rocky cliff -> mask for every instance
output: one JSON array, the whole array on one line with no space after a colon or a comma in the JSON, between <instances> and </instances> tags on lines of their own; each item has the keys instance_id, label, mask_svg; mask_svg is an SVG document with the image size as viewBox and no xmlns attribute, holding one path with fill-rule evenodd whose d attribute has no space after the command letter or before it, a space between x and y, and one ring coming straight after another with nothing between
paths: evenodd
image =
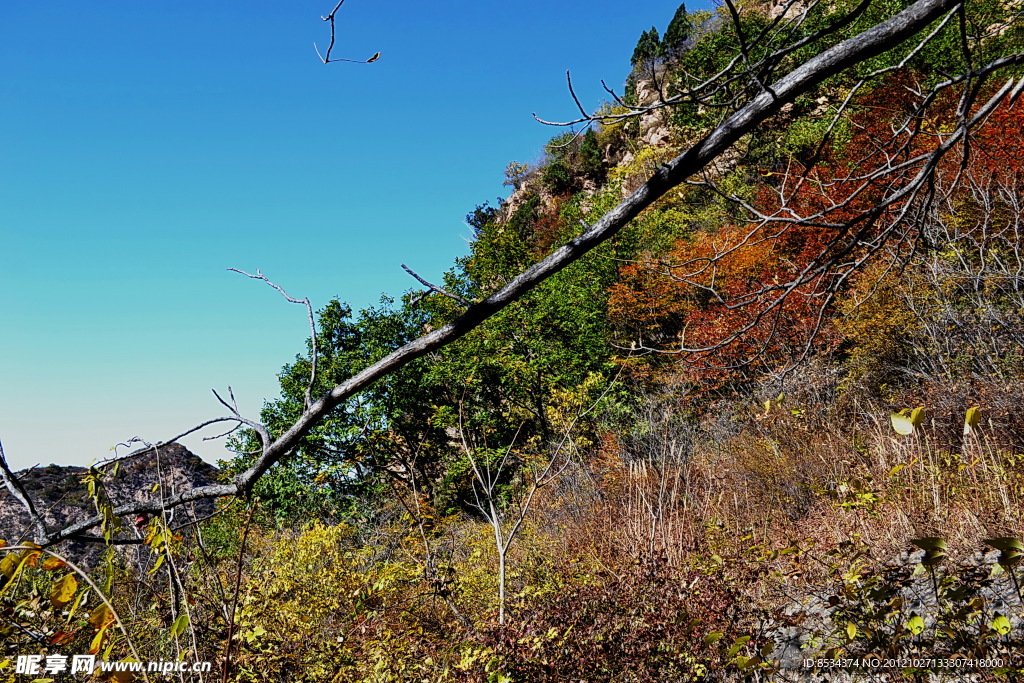
<instances>
[{"instance_id":1,"label":"rocky cliff","mask_svg":"<svg viewBox=\"0 0 1024 683\"><path fill-rule=\"evenodd\" d=\"M161 491L168 496L186 489L218 482L219 471L179 444L173 443L155 450L139 451L119 461L98 467L101 472L102 495L115 507L135 501L147 500ZM90 469L81 467L50 465L21 471L16 474L41 515L48 530L56 530L96 514L96 504L89 494L86 481ZM0 486L0 537L10 544L32 539L34 535L27 510L7 491ZM174 528L213 513L214 501L208 500L178 508L169 513L169 522ZM67 554L72 561L79 560L91 564L102 544L73 542L60 545L55 551ZM123 538L137 538L141 536L140 525L146 520L121 518L121 529L116 535Z\"/></svg>"}]
</instances>

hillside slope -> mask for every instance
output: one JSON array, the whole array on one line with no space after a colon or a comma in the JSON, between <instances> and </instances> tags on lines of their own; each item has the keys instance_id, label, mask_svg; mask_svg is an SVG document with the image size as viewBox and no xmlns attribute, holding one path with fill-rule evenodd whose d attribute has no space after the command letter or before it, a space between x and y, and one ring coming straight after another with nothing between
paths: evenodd
<instances>
[{"instance_id":1,"label":"hillside slope","mask_svg":"<svg viewBox=\"0 0 1024 683\"><path fill-rule=\"evenodd\" d=\"M920 680L969 676L986 681L1022 673L1021 514L1024 491L1024 246L1020 180L1024 175L1024 106L1012 97L1024 36L1020 3L973 2L931 27L924 41L904 43L822 81L744 135L709 167L664 193L626 227L449 345L424 354L340 404L259 480L254 490L184 540L147 527L168 586L126 578L114 594L131 636L157 654L219 661L226 679L241 681L483 681ZM468 213L473 242L439 282L360 312L335 299L318 311L314 377L313 341L280 372L281 394L260 415L272 438L287 431L310 402L410 341L448 324L573 239L753 99L770 96L781 75L906 5L838 2L761 4L690 14L681 6L665 27L642 32L624 90L557 131L539 162L508 164L508 199ZM265 445L256 433L237 431L225 475L247 470ZM123 649L122 641L84 622L72 637ZM37 602L52 580L35 567ZM58 628L39 617L37 632Z\"/></svg>"}]
</instances>

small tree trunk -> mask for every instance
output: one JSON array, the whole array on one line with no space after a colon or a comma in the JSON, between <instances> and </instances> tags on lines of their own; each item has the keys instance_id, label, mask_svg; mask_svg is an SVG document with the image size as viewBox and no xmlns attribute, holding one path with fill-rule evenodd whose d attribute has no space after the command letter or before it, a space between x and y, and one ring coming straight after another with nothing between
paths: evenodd
<instances>
[{"instance_id":1,"label":"small tree trunk","mask_svg":"<svg viewBox=\"0 0 1024 683\"><path fill-rule=\"evenodd\" d=\"M499 619L499 625L504 625L505 600L505 563L508 544L503 536L501 525L501 517L494 503L493 497L489 492L488 496L489 520L494 531L495 547L498 555L499 567L498 575Z\"/></svg>"},{"instance_id":2,"label":"small tree trunk","mask_svg":"<svg viewBox=\"0 0 1024 683\"><path fill-rule=\"evenodd\" d=\"M504 625L505 621L505 571L505 550L499 545L498 551L499 569L498 575L499 583L499 625Z\"/></svg>"}]
</instances>

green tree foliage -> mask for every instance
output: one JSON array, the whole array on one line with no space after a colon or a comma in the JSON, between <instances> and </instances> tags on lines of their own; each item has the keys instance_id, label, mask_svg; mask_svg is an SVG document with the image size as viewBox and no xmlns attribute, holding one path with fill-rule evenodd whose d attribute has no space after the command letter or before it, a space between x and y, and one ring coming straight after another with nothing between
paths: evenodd
<instances>
[{"instance_id":1,"label":"green tree foliage","mask_svg":"<svg viewBox=\"0 0 1024 683\"><path fill-rule=\"evenodd\" d=\"M439 442L444 440L443 432L429 427L430 407L420 399L434 390L426 375L427 365L419 361L374 387L369 393L343 404L306 437L298 450L261 480L254 493L282 514L335 514L347 508L351 498L372 494L382 482L372 475L384 473L407 484L414 482L428 487L433 479ZM385 297L378 307L365 310L354 317L350 307L334 299L318 313L318 368L312 394L316 396L384 356L395 345L419 336L428 320L425 311L406 302L401 307ZM309 356L299 356L280 373L281 397L265 405L260 417L274 435L287 428L302 409L311 369ZM235 444L242 453L253 450L255 436L249 432ZM233 466L244 467L248 460L243 454Z\"/></svg>"},{"instance_id":2,"label":"green tree foliage","mask_svg":"<svg viewBox=\"0 0 1024 683\"><path fill-rule=\"evenodd\" d=\"M677 59L687 47L693 29L692 20L686 9L685 4L681 4L676 11L666 30L662 43L665 54L670 58Z\"/></svg>"},{"instance_id":3,"label":"green tree foliage","mask_svg":"<svg viewBox=\"0 0 1024 683\"><path fill-rule=\"evenodd\" d=\"M635 48L631 59L631 63L634 68L649 64L663 56L663 48L659 34L656 28L652 26L651 29L642 33Z\"/></svg>"},{"instance_id":4,"label":"green tree foliage","mask_svg":"<svg viewBox=\"0 0 1024 683\"><path fill-rule=\"evenodd\" d=\"M581 135L569 133L555 138L547 146L548 159L543 168L542 178L546 187L554 194L568 194L580 191L587 180L593 183L603 180L605 172L602 152L599 146L597 133L591 128Z\"/></svg>"},{"instance_id":5,"label":"green tree foliage","mask_svg":"<svg viewBox=\"0 0 1024 683\"><path fill-rule=\"evenodd\" d=\"M614 265L604 259L587 259L581 268L562 272L460 341L432 358L429 376L435 389L429 399L434 411L432 423L446 428L452 437L443 504L468 498L466 461L458 454L462 439L483 448L502 449L514 446L525 453L542 453L558 435L549 409L555 395L583 384L592 373L608 374L610 351L607 346L606 288L614 276ZM466 299L483 298L508 276L510 261L515 264L513 271L541 255L535 249L538 229L548 226L557 231L558 218L542 214L536 197L522 206L506 224L495 220L485 224L470 252L447 282ZM423 303L432 310L433 324L443 324L460 311L454 301L435 295Z\"/></svg>"},{"instance_id":6,"label":"green tree foliage","mask_svg":"<svg viewBox=\"0 0 1024 683\"><path fill-rule=\"evenodd\" d=\"M464 455L465 442L492 449L514 448L542 455L559 433L550 409L555 397L585 384L594 373L606 377L610 372L605 291L615 278L615 262L594 255L575 269L564 271L454 345L414 363L339 407L307 436L299 450L260 482L256 495L284 515L340 513L351 509L353 500L380 493L392 485L414 488L442 507L471 507L470 479ZM461 305L447 296L407 294L400 304L390 300L356 315L340 301L332 301L318 313L318 367L314 397L385 355L388 350L460 315ZM476 235L469 255L445 276L444 288L466 300L479 300L542 255L563 236L562 218L541 207L540 198L533 194L504 222L493 207L479 206L466 218ZM281 398L267 404L261 418L274 434L285 428L301 411L311 368L308 356L301 356L281 370ZM595 135L591 131L561 154L580 173L600 173ZM252 450L254 435L248 434L236 444L240 451ZM246 465L243 455L235 466Z\"/></svg>"},{"instance_id":7,"label":"green tree foliage","mask_svg":"<svg viewBox=\"0 0 1024 683\"><path fill-rule=\"evenodd\" d=\"M487 223L494 221L497 217L498 213L497 209L489 206L487 202L475 207L473 211L466 216L466 222L473 230L473 234L474 238L478 237Z\"/></svg>"}]
</instances>

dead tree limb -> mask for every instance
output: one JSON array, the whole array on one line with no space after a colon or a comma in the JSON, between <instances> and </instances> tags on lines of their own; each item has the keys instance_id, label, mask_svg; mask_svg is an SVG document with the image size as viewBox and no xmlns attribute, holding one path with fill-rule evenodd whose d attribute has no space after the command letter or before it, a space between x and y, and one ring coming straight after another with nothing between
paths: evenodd
<instances>
[{"instance_id":1,"label":"dead tree limb","mask_svg":"<svg viewBox=\"0 0 1024 683\"><path fill-rule=\"evenodd\" d=\"M401 268L407 272L411 276L429 289L429 290L447 297L455 301L464 306L470 307L471 303L462 297L437 286L427 281L412 270L406 264L401 264ZM418 301L425 294L415 299Z\"/></svg>"},{"instance_id":2,"label":"dead tree limb","mask_svg":"<svg viewBox=\"0 0 1024 683\"><path fill-rule=\"evenodd\" d=\"M318 356L317 335L314 313L309 298L296 299L288 295L284 289L270 280L258 269L254 275L236 268L228 268L228 270L244 275L250 278L262 280L281 294L289 302L306 306L311 337L311 351L310 355L311 367L309 380L304 395L304 407L308 409L312 401L311 392L316 380ZM237 409L226 404L219 395L217 397L219 401L238 415Z\"/></svg>"},{"instance_id":3,"label":"dead tree limb","mask_svg":"<svg viewBox=\"0 0 1024 683\"><path fill-rule=\"evenodd\" d=\"M377 61L380 57L380 52L377 52L368 59L362 60L343 58L332 58L331 56L336 40L336 15L346 0L340 0L331 12L325 16L321 16L321 20L329 23L331 32L329 45L322 56L315 42L314 43L314 48L321 61L325 64L333 62L340 62L361 63L368 64Z\"/></svg>"},{"instance_id":4,"label":"dead tree limb","mask_svg":"<svg viewBox=\"0 0 1024 683\"><path fill-rule=\"evenodd\" d=\"M46 530L41 517L37 511L33 502L27 491L9 467L3 449L2 443L0 443L0 477L11 496L17 500L27 511L30 518L30 526L34 527L37 541L46 537Z\"/></svg>"}]
</instances>

